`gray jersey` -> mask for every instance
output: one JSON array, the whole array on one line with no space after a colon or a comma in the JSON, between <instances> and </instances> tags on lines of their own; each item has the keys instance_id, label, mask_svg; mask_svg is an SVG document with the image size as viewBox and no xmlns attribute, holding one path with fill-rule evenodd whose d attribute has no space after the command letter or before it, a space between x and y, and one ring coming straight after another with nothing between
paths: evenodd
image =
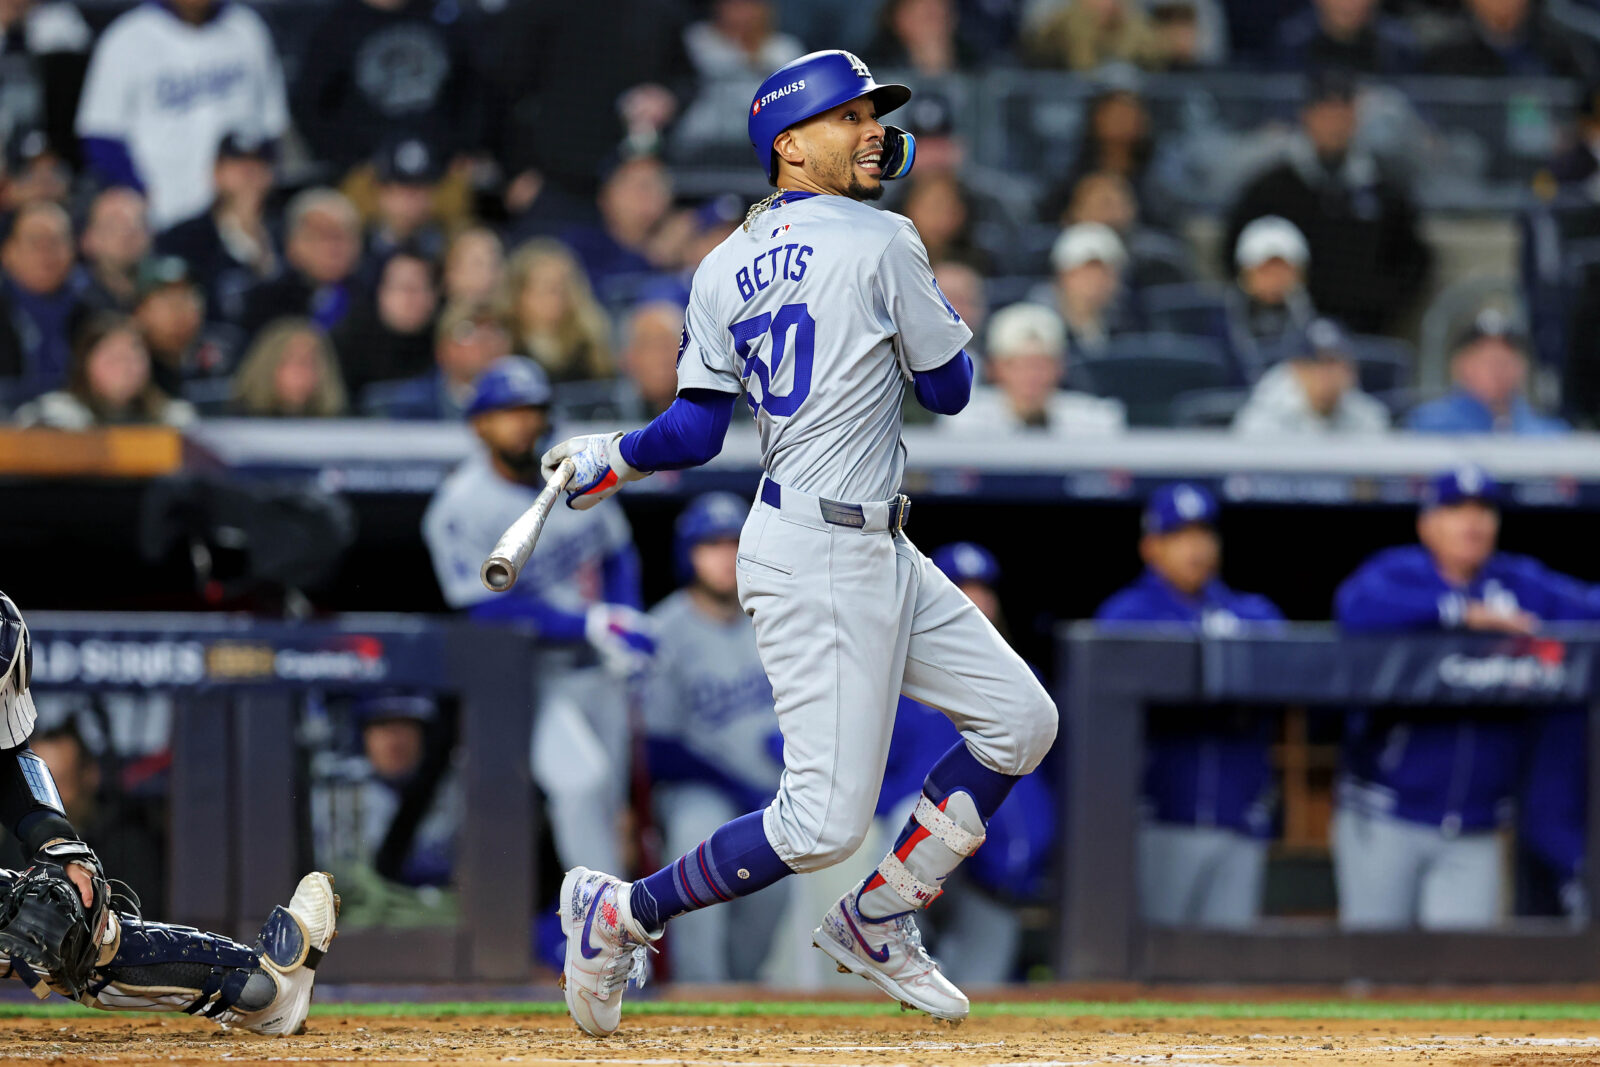
<instances>
[{"instance_id":1,"label":"gray jersey","mask_svg":"<svg viewBox=\"0 0 1600 1067\"><path fill-rule=\"evenodd\" d=\"M643 703L643 717L648 731L654 736L672 738L734 780L764 792L776 789L781 768L773 753L772 738L777 732L772 690L758 655L754 627L742 613L729 622L719 622L697 609L685 589L665 599L649 612L659 624L660 641Z\"/></svg>"},{"instance_id":2,"label":"gray jersey","mask_svg":"<svg viewBox=\"0 0 1600 1067\"><path fill-rule=\"evenodd\" d=\"M904 466L900 411L908 374L941 367L970 341L972 334L937 288L923 243L908 219L834 194L778 202L709 253L694 275L678 369L678 388L744 393L761 435L764 467L779 484L813 495L855 502L886 500L898 491Z\"/></svg>"},{"instance_id":3,"label":"gray jersey","mask_svg":"<svg viewBox=\"0 0 1600 1067\"><path fill-rule=\"evenodd\" d=\"M432 498L423 519L423 533L444 598L451 608L463 609L494 596L535 598L562 611L578 613L603 599L603 564L606 558L632 545L630 528L617 503L606 501L584 512L568 508L554 508L534 551L512 591L494 595L480 582L480 566L505 530L534 502L539 489L508 481L496 473L481 447L451 473Z\"/></svg>"}]
</instances>

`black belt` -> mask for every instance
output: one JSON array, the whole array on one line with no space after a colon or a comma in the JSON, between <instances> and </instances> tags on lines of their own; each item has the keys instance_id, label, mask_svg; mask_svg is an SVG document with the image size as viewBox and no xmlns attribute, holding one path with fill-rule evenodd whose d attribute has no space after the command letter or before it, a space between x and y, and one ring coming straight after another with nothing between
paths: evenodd
<instances>
[{"instance_id":1,"label":"black belt","mask_svg":"<svg viewBox=\"0 0 1600 1067\"><path fill-rule=\"evenodd\" d=\"M837 501L818 497L820 515L825 522L835 525L859 528L865 526L865 515L862 505ZM908 523L911 504L910 498L904 494L898 494L889 504L889 522L888 531L891 535L904 529ZM768 476L763 479L760 495L762 502L771 507L782 510L782 487Z\"/></svg>"}]
</instances>

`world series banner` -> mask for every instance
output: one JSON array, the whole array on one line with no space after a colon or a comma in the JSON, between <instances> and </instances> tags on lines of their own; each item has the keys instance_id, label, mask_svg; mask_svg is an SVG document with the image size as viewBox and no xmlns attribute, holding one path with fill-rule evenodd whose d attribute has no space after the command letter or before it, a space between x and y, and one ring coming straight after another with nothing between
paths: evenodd
<instances>
[{"instance_id":1,"label":"world series banner","mask_svg":"<svg viewBox=\"0 0 1600 1067\"><path fill-rule=\"evenodd\" d=\"M1533 637L1481 634L1361 636L1330 640L1336 633L1327 627L1301 628L1286 635L1201 640L1201 689L1206 699L1231 701L1424 705L1496 704L1526 705L1582 703L1592 699L1600 650L1600 629L1553 630Z\"/></svg>"}]
</instances>

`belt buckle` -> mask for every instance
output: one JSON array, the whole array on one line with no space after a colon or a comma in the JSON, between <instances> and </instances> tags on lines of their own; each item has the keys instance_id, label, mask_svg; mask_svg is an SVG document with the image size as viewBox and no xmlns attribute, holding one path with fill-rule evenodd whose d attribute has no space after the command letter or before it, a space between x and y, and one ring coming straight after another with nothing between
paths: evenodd
<instances>
[{"instance_id":1,"label":"belt buckle","mask_svg":"<svg viewBox=\"0 0 1600 1067\"><path fill-rule=\"evenodd\" d=\"M900 493L895 499L891 514L891 533L897 533L902 531L908 523L911 504L909 496Z\"/></svg>"}]
</instances>

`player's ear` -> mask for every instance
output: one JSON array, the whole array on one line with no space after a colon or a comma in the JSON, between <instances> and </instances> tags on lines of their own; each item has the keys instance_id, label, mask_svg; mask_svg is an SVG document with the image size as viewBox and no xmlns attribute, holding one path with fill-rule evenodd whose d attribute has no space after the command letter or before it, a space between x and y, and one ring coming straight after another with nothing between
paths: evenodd
<instances>
[{"instance_id":1,"label":"player's ear","mask_svg":"<svg viewBox=\"0 0 1600 1067\"><path fill-rule=\"evenodd\" d=\"M774 140L773 149L779 160L786 162L798 168L805 162L805 151L798 132L794 127L782 131Z\"/></svg>"}]
</instances>

